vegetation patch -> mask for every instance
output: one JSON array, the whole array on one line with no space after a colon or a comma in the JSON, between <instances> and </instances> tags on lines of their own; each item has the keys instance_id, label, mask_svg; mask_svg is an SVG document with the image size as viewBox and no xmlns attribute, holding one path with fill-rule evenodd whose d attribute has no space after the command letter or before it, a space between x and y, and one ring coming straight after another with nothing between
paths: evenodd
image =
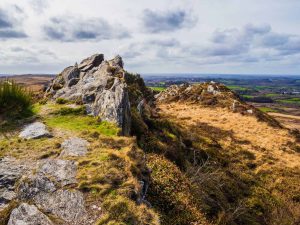
<instances>
[{"instance_id":1,"label":"vegetation patch","mask_svg":"<svg viewBox=\"0 0 300 225\"><path fill-rule=\"evenodd\" d=\"M160 87L154 86L156 87L151 86L153 87L148 87L151 89L155 91L156 91L160 92L165 90L167 88L165 87Z\"/></svg>"},{"instance_id":2,"label":"vegetation patch","mask_svg":"<svg viewBox=\"0 0 300 225\"><path fill-rule=\"evenodd\" d=\"M29 117L33 116L32 106L33 102L32 93L16 83L12 80L5 80L0 82L0 133L10 131L15 129L24 122L23 120Z\"/></svg>"},{"instance_id":3,"label":"vegetation patch","mask_svg":"<svg viewBox=\"0 0 300 225\"><path fill-rule=\"evenodd\" d=\"M90 202L100 202L104 210L104 214L97 224L141 224L158 225L159 221L156 213L146 205L137 203L142 188L140 181L147 181L149 173L145 164L143 152L133 144L134 140L122 137L114 137L109 139L105 139L101 138L100 141L96 141L92 142L91 151L84 157L78 159L78 172L77 176L79 183L79 189L86 193Z\"/></svg>"},{"instance_id":4,"label":"vegetation patch","mask_svg":"<svg viewBox=\"0 0 300 225\"><path fill-rule=\"evenodd\" d=\"M278 112L278 110L273 108L267 107L261 107L258 109L265 113L272 112Z\"/></svg>"},{"instance_id":5,"label":"vegetation patch","mask_svg":"<svg viewBox=\"0 0 300 225\"><path fill-rule=\"evenodd\" d=\"M98 119L92 116L80 115L67 114L65 115L53 115L45 118L44 120L46 124L50 127L54 128L58 128L68 130L75 131L73 132L79 133L84 131L87 132L98 132L103 135L110 136L114 136L118 134L119 133L119 129L116 124L115 124L105 121L100 122Z\"/></svg>"}]
</instances>

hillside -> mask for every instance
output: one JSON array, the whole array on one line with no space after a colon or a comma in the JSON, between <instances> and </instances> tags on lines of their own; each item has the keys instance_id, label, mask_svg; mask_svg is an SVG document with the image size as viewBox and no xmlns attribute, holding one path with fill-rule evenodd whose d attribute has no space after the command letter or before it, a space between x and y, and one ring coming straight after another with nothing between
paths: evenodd
<instances>
[{"instance_id":1,"label":"hillside","mask_svg":"<svg viewBox=\"0 0 300 225\"><path fill-rule=\"evenodd\" d=\"M65 69L52 81L41 99L33 107L34 115L18 123L18 127L11 131L2 133L0 139L0 224L135 224L163 225L218 224L254 224L298 224L300 220L300 132L288 130L270 116L240 100L236 94L221 84L212 82L193 85L172 86L160 93L148 89L139 75L131 74L124 70L122 58L118 56L111 60L104 60L103 54L97 54Z\"/></svg>"}]
</instances>

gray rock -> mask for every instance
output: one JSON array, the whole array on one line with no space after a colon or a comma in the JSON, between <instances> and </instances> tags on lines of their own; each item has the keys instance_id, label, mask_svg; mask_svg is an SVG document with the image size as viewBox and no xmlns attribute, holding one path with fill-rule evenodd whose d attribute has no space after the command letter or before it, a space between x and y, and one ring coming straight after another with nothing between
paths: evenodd
<instances>
[{"instance_id":1,"label":"gray rock","mask_svg":"<svg viewBox=\"0 0 300 225\"><path fill-rule=\"evenodd\" d=\"M16 183L22 176L25 171L27 167L16 160L17 159L11 158L6 157L1 159L0 160L0 209L5 207L7 203L16 197L15 189Z\"/></svg>"},{"instance_id":2,"label":"gray rock","mask_svg":"<svg viewBox=\"0 0 300 225\"><path fill-rule=\"evenodd\" d=\"M72 224L77 224L81 221L85 219L87 213L84 205L84 201L83 194L78 191L62 190L58 190L57 192L40 195L39 194L35 200L38 207L42 208L45 212L50 213L68 222L72 222Z\"/></svg>"},{"instance_id":3,"label":"gray rock","mask_svg":"<svg viewBox=\"0 0 300 225\"><path fill-rule=\"evenodd\" d=\"M30 205L26 203L22 203L18 208L14 209L11 213L10 218L8 222L8 225L51 225L53 224L49 218L44 214L37 209L34 205Z\"/></svg>"},{"instance_id":4,"label":"gray rock","mask_svg":"<svg viewBox=\"0 0 300 225\"><path fill-rule=\"evenodd\" d=\"M62 146L63 149L60 155L61 156L82 156L86 155L87 151L87 148L89 144L86 140L79 138L71 138L69 139L64 141L61 146Z\"/></svg>"},{"instance_id":5,"label":"gray rock","mask_svg":"<svg viewBox=\"0 0 300 225\"><path fill-rule=\"evenodd\" d=\"M46 128L46 127L43 123L39 122L35 122L31 124L26 126L22 131L19 136L20 137L26 139L35 139L45 137L51 137L50 133Z\"/></svg>"},{"instance_id":6,"label":"gray rock","mask_svg":"<svg viewBox=\"0 0 300 225\"><path fill-rule=\"evenodd\" d=\"M95 67L99 66L104 59L104 55L102 54L95 54L88 58L83 60L79 65L78 68L82 71L84 72L89 70L93 68L94 67Z\"/></svg>"},{"instance_id":7,"label":"gray rock","mask_svg":"<svg viewBox=\"0 0 300 225\"><path fill-rule=\"evenodd\" d=\"M28 200L33 199L38 195L40 194L51 193L57 190L54 183L47 177L43 175L39 174L35 174L30 176L23 179L22 180L19 186L18 191L18 195L19 199L24 200Z\"/></svg>"},{"instance_id":8,"label":"gray rock","mask_svg":"<svg viewBox=\"0 0 300 225\"><path fill-rule=\"evenodd\" d=\"M69 67L54 79L47 90L46 95L52 94L53 99L62 98L69 100L79 100L85 104L89 114L100 117L103 120L115 123L122 129L122 135L129 135L130 131L131 118L130 111L130 105L127 87L124 77L125 75L122 58L118 56L113 59L108 61L103 61L104 57L101 53L90 57L84 60L78 66ZM73 74L73 69L77 71L75 76L65 75L66 74ZM80 72L78 74L77 68Z\"/></svg>"},{"instance_id":9,"label":"gray rock","mask_svg":"<svg viewBox=\"0 0 300 225\"><path fill-rule=\"evenodd\" d=\"M75 176L76 178L77 165L76 167L75 161L67 160L53 159L49 159L42 162L37 172L43 175L48 176L61 186L64 186L69 184L73 184L77 182Z\"/></svg>"}]
</instances>

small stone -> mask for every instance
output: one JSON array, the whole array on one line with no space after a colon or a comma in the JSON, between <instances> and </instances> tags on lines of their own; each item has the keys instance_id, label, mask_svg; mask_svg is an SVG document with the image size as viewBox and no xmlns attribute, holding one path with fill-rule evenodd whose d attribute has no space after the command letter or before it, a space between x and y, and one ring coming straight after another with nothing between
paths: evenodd
<instances>
[{"instance_id":1,"label":"small stone","mask_svg":"<svg viewBox=\"0 0 300 225\"><path fill-rule=\"evenodd\" d=\"M11 213L8 223L8 225L51 225L53 224L49 218L44 214L37 209L34 205L30 205L26 203L22 203L19 207L14 209Z\"/></svg>"},{"instance_id":2,"label":"small stone","mask_svg":"<svg viewBox=\"0 0 300 225\"><path fill-rule=\"evenodd\" d=\"M35 139L45 137L51 137L50 133L46 128L46 127L43 123L39 122L35 122L31 124L26 126L22 131L19 136L20 138L29 139Z\"/></svg>"},{"instance_id":3,"label":"small stone","mask_svg":"<svg viewBox=\"0 0 300 225\"><path fill-rule=\"evenodd\" d=\"M253 110L251 109L249 110L247 110L248 115L249 114L253 114Z\"/></svg>"}]
</instances>

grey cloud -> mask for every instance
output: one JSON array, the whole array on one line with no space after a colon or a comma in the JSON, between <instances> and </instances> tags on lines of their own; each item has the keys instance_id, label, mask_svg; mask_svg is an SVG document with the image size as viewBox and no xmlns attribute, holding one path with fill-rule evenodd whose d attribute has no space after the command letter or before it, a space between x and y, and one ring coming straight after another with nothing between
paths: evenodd
<instances>
[{"instance_id":1,"label":"grey cloud","mask_svg":"<svg viewBox=\"0 0 300 225\"><path fill-rule=\"evenodd\" d=\"M6 39L9 38L26 38L27 36L24 32L20 31L10 30L12 29L6 30L1 30L0 28L0 38Z\"/></svg>"},{"instance_id":2,"label":"grey cloud","mask_svg":"<svg viewBox=\"0 0 300 225\"><path fill-rule=\"evenodd\" d=\"M254 35L256 34L261 35L269 33L271 30L272 29L270 25L262 25L256 26L252 24L249 24L244 27L244 32L245 30L246 34L250 35Z\"/></svg>"},{"instance_id":3,"label":"grey cloud","mask_svg":"<svg viewBox=\"0 0 300 225\"><path fill-rule=\"evenodd\" d=\"M77 17L56 17L50 19L49 23L43 27L44 32L48 38L52 40L56 40L68 42L82 41L95 40L102 40L119 39L126 38L130 37L129 32L124 28L120 24L115 26L110 24L105 20L101 18L84 19Z\"/></svg>"},{"instance_id":4,"label":"grey cloud","mask_svg":"<svg viewBox=\"0 0 300 225\"><path fill-rule=\"evenodd\" d=\"M27 34L21 30L19 26L17 25L21 23L21 18L18 17L22 14L23 14L23 11L20 11L19 7L15 6L7 7L6 11L0 9L0 39L20 38L26 38Z\"/></svg>"},{"instance_id":5,"label":"grey cloud","mask_svg":"<svg viewBox=\"0 0 300 225\"><path fill-rule=\"evenodd\" d=\"M292 55L300 55L300 36L297 35L281 34L273 32L271 26L267 25L256 26L254 25L247 25L240 29L236 29L218 30L212 34L212 36L209 42L200 46L196 43L184 44L185 45L180 44L169 47L157 46L156 50L158 58L174 62L179 62L187 59L191 62L202 64L240 63L255 63L263 61L278 61L285 60Z\"/></svg>"},{"instance_id":6,"label":"grey cloud","mask_svg":"<svg viewBox=\"0 0 300 225\"><path fill-rule=\"evenodd\" d=\"M9 19L6 13L4 12L0 9L0 29L5 28L11 28L12 26L11 20L10 22Z\"/></svg>"},{"instance_id":7,"label":"grey cloud","mask_svg":"<svg viewBox=\"0 0 300 225\"><path fill-rule=\"evenodd\" d=\"M191 17L190 13L187 12L182 10L171 11L163 12L146 9L147 10L144 10L142 19L144 28L148 32L158 33L161 32L169 32L181 29L187 27L191 27L195 25L196 21L196 19Z\"/></svg>"}]
</instances>

